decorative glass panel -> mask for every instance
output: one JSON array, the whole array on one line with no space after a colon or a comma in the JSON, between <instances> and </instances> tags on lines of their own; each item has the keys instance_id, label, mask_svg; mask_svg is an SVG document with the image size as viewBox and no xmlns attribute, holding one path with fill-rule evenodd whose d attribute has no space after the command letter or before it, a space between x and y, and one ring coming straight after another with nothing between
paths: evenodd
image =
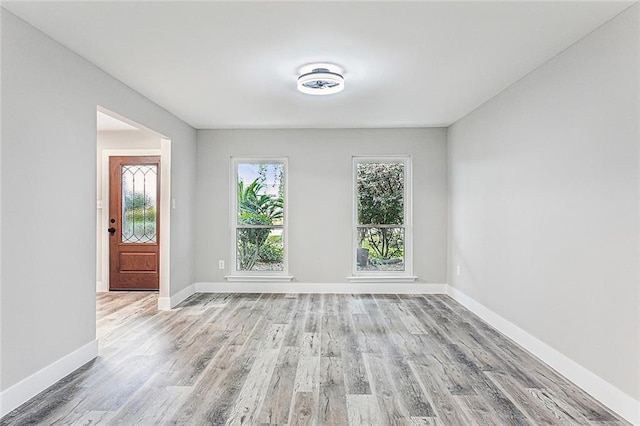
<instances>
[{"instance_id":1,"label":"decorative glass panel","mask_svg":"<svg viewBox=\"0 0 640 426\"><path fill-rule=\"evenodd\" d=\"M156 243L157 183L157 165L123 165L121 170L122 176L122 243Z\"/></svg>"},{"instance_id":2,"label":"decorative glass panel","mask_svg":"<svg viewBox=\"0 0 640 426\"><path fill-rule=\"evenodd\" d=\"M246 228L239 226L236 230L236 236L237 246L236 259L237 263L236 268L239 271L283 271L284 265L283 228L257 227Z\"/></svg>"},{"instance_id":3,"label":"decorative glass panel","mask_svg":"<svg viewBox=\"0 0 640 426\"><path fill-rule=\"evenodd\" d=\"M404 228L400 227L357 227L358 239L358 244L356 258L357 271L405 271L404 252Z\"/></svg>"}]
</instances>

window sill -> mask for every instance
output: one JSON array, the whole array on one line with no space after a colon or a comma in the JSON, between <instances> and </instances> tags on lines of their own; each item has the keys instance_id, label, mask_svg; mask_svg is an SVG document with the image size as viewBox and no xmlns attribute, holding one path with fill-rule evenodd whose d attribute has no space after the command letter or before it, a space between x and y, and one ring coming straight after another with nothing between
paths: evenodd
<instances>
[{"instance_id":1,"label":"window sill","mask_svg":"<svg viewBox=\"0 0 640 426\"><path fill-rule=\"evenodd\" d=\"M416 276L407 276L389 275L385 276L382 275L378 276L350 276L346 278L350 282L378 283L400 283L415 282L418 277Z\"/></svg>"},{"instance_id":2,"label":"window sill","mask_svg":"<svg viewBox=\"0 0 640 426\"><path fill-rule=\"evenodd\" d=\"M290 282L293 280L293 276L275 275L233 275L229 276L225 276L226 281L231 282Z\"/></svg>"}]
</instances>

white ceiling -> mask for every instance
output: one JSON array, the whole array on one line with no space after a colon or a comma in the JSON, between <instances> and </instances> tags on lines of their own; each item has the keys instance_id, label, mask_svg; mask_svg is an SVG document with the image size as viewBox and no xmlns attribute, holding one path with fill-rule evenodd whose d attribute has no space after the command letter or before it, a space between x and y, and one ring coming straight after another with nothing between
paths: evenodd
<instances>
[{"instance_id":1,"label":"white ceiling","mask_svg":"<svg viewBox=\"0 0 640 426\"><path fill-rule=\"evenodd\" d=\"M128 2L4 1L3 6L196 128L331 128L448 126L628 7L630 2L600 1L576 2L350 2L269 2L156 2L150 1ZM297 69L311 62L333 62L345 68L345 91L331 96L309 96L296 91Z\"/></svg>"}]
</instances>

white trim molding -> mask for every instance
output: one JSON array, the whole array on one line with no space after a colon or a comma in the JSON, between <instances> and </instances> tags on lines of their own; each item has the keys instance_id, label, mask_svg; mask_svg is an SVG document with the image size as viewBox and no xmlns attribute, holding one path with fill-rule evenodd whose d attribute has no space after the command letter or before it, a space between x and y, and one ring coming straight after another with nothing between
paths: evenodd
<instances>
[{"instance_id":1,"label":"white trim molding","mask_svg":"<svg viewBox=\"0 0 640 426\"><path fill-rule=\"evenodd\" d=\"M540 360L555 370L616 413L635 425L640 425L640 402L616 387L527 332L452 286L448 285L448 295L500 332L530 352Z\"/></svg>"},{"instance_id":2,"label":"white trim molding","mask_svg":"<svg viewBox=\"0 0 640 426\"><path fill-rule=\"evenodd\" d=\"M415 282L418 277L416 276L406 276L402 275L388 276L374 276L370 275L368 276L351 276L347 277L347 280L352 283L354 282L365 283L406 283Z\"/></svg>"},{"instance_id":3,"label":"white trim molding","mask_svg":"<svg viewBox=\"0 0 640 426\"><path fill-rule=\"evenodd\" d=\"M230 238L231 243L230 248L230 275L224 277L228 281L290 281L294 278L288 276L289 272L288 217L288 156L252 156L248 157L231 155L230 160L230 209L229 216L231 233ZM282 216L282 225L275 224L263 225L238 223L238 180L239 166L242 164L266 165L264 164L281 165L283 169L282 195L283 199ZM260 227L273 230L281 229L282 233L283 261L283 267L281 271L256 271L238 270L237 234L238 229L247 227Z\"/></svg>"},{"instance_id":4,"label":"white trim molding","mask_svg":"<svg viewBox=\"0 0 640 426\"><path fill-rule=\"evenodd\" d=\"M259 282L199 282L195 284L197 293L292 293L357 294L361 293L370 294L386 294L390 293L407 294L447 294L447 284L431 283L392 283L393 287L388 286L389 282L336 283L311 283L289 282Z\"/></svg>"},{"instance_id":5,"label":"white trim molding","mask_svg":"<svg viewBox=\"0 0 640 426\"><path fill-rule=\"evenodd\" d=\"M70 353L26 378L0 393L0 417L4 416L74 371L98 356L98 340L93 340L78 349Z\"/></svg>"},{"instance_id":6,"label":"white trim molding","mask_svg":"<svg viewBox=\"0 0 640 426\"><path fill-rule=\"evenodd\" d=\"M171 302L171 298L169 297L159 297L158 300L158 310L170 310L172 309Z\"/></svg>"},{"instance_id":7,"label":"white trim molding","mask_svg":"<svg viewBox=\"0 0 640 426\"><path fill-rule=\"evenodd\" d=\"M170 310L172 309L185 300L196 293L196 283L190 285L184 289L178 292L170 297L158 297L158 310Z\"/></svg>"},{"instance_id":8,"label":"white trim molding","mask_svg":"<svg viewBox=\"0 0 640 426\"><path fill-rule=\"evenodd\" d=\"M262 275L230 275L225 277L226 281L231 282L286 282L290 282L293 280L293 276L273 275L268 276Z\"/></svg>"},{"instance_id":9,"label":"white trim molding","mask_svg":"<svg viewBox=\"0 0 640 426\"><path fill-rule=\"evenodd\" d=\"M412 184L412 155L383 155L379 156L352 156L352 276L348 277L349 282L383 282L394 283L415 281L417 277L413 277L413 238L412 199L413 195ZM402 164L404 176L403 201L403 223L391 224L360 223L358 216L358 164L374 163ZM360 245L358 228L403 228L404 246L403 253L404 271L372 271L358 270L358 250Z\"/></svg>"}]
</instances>

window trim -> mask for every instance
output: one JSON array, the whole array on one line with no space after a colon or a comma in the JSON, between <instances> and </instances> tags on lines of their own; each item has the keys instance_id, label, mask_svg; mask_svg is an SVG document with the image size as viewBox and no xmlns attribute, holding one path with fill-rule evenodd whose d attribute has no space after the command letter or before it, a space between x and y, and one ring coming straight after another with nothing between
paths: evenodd
<instances>
[{"instance_id":1,"label":"window trim","mask_svg":"<svg viewBox=\"0 0 640 426\"><path fill-rule=\"evenodd\" d=\"M278 156L253 156L249 157L239 156L230 156L230 210L229 214L230 236L230 263L228 268L229 274L224 277L228 281L282 281L287 282L293 279L289 274L288 216L288 157ZM279 271L241 271L237 270L237 231L238 227L237 218L237 210L238 204L237 195L238 175L237 170L240 163L259 164L282 164L284 167L284 185L283 196L284 200L283 213L283 222L282 226L276 226L276 228L282 229L283 253L284 251L283 266L283 270Z\"/></svg>"},{"instance_id":2,"label":"window trim","mask_svg":"<svg viewBox=\"0 0 640 426\"><path fill-rule=\"evenodd\" d=\"M352 276L346 278L351 282L413 282L418 278L413 275L413 230L412 207L412 171L410 155L387 155L383 156L352 156L352 239L351 243L352 261ZM404 255L405 271L358 271L357 264L358 229L359 225L357 218L357 167L359 163L402 163L404 167L404 224Z\"/></svg>"}]
</instances>

